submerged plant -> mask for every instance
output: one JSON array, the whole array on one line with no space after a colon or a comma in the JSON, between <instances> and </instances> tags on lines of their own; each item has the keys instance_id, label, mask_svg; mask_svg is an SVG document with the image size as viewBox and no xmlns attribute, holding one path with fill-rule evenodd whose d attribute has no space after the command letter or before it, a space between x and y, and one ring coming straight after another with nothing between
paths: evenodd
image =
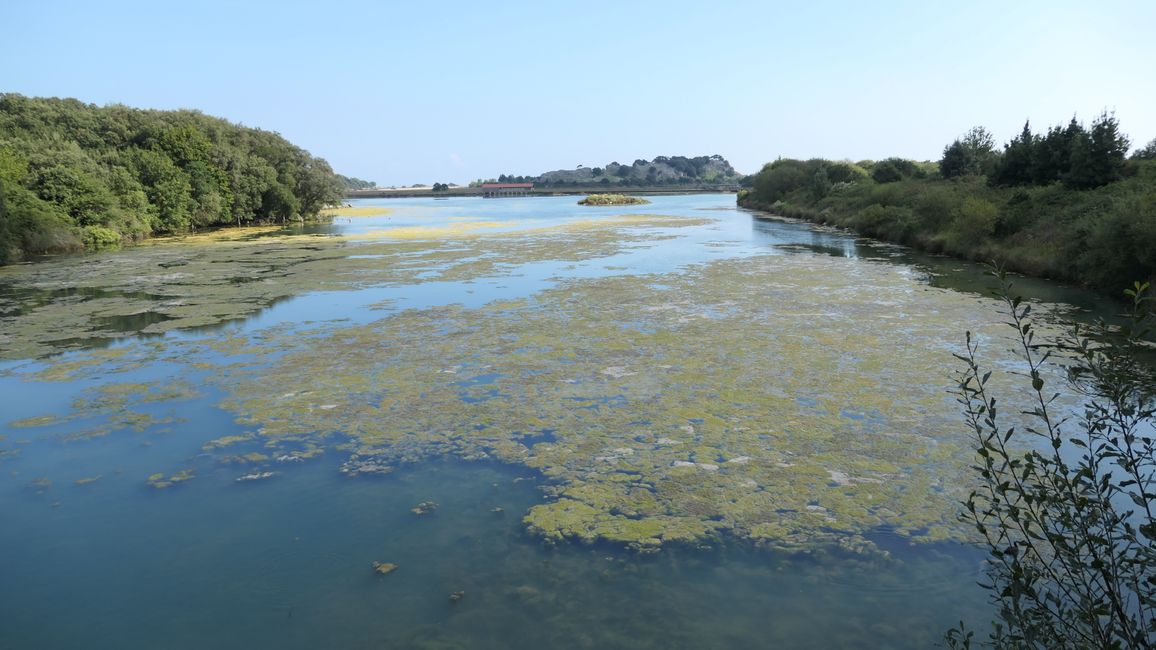
<instances>
[{"instance_id":1,"label":"submerged plant","mask_svg":"<svg viewBox=\"0 0 1156 650\"><path fill-rule=\"evenodd\" d=\"M1137 283L1127 294L1132 300L1129 322L1117 333L1102 322L1086 331L1076 326L1068 336L1052 341L1036 341L1030 306L1011 294L1011 285L1003 271L996 271L1010 326L1018 332L1017 348L1033 405L1022 413L1028 424L1021 428L1010 425L988 383L992 373L983 369L977 359L978 345L969 332L957 394L977 446L979 485L965 502L964 519L973 523L990 550L986 587L999 611L986 645L999 648L1150 648L1156 645L1156 444L1153 434L1156 399L1150 372L1136 359L1136 346L1151 330L1149 285ZM1065 415L1056 402L1061 394L1045 387L1043 367L1058 363L1065 365L1071 389L1087 400L1081 415ZM974 635L961 624L946 635L949 647L969 648Z\"/></svg>"}]
</instances>

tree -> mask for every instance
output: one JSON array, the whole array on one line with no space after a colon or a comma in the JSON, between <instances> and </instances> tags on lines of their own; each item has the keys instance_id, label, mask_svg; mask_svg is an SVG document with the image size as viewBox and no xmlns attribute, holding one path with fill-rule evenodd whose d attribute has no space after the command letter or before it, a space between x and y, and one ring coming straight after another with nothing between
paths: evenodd
<instances>
[{"instance_id":1,"label":"tree","mask_svg":"<svg viewBox=\"0 0 1156 650\"><path fill-rule=\"evenodd\" d=\"M1144 147L1137 149L1130 158L1138 160L1151 160L1156 159L1156 138L1155 138L1147 143Z\"/></svg>"},{"instance_id":2,"label":"tree","mask_svg":"<svg viewBox=\"0 0 1156 650\"><path fill-rule=\"evenodd\" d=\"M341 183L328 164L273 133L243 127L193 111L144 111L121 106L99 107L74 100L28 98L13 94L0 94L0 149L18 156L25 168L17 177L5 176L7 223L5 258L14 259L26 253L73 249L82 242L95 247L160 232L182 231L190 228L286 218L299 214L312 217L322 205L340 198Z\"/></svg>"},{"instance_id":3,"label":"tree","mask_svg":"<svg viewBox=\"0 0 1156 650\"><path fill-rule=\"evenodd\" d=\"M897 159L889 158L877 163L872 170L872 178L879 183L888 183L902 180L903 176L900 165L897 163Z\"/></svg>"},{"instance_id":4,"label":"tree","mask_svg":"<svg viewBox=\"0 0 1156 650\"><path fill-rule=\"evenodd\" d=\"M1075 140L1083 134L1083 127L1073 118L1066 129L1056 126L1050 127L1047 134L1037 139L1032 154L1031 171L1032 181L1036 184L1044 185L1062 180L1070 169L1072 148Z\"/></svg>"},{"instance_id":5,"label":"tree","mask_svg":"<svg viewBox=\"0 0 1156 650\"><path fill-rule=\"evenodd\" d=\"M956 178L975 173L977 166L973 156L967 147L958 139L945 148L939 164L940 173L945 178Z\"/></svg>"},{"instance_id":6,"label":"tree","mask_svg":"<svg viewBox=\"0 0 1156 650\"><path fill-rule=\"evenodd\" d=\"M1131 302L1130 319L1122 332L1114 333L1102 322L1088 331L1077 327L1058 341L1038 341L1030 318L1031 306L1014 297L1006 274L996 271L1008 322L1015 329L1029 406L1025 428L1009 425L977 357L978 346L969 333L956 395L976 443L978 486L965 501L963 518L974 525L989 553L987 589L999 611L986 645L1001 648L1151 648L1156 646L1156 444L1152 427L1156 422L1156 399L1152 371L1138 362L1132 345L1150 333L1152 317L1148 285L1139 283L1126 292ZM1064 416L1059 405L1060 393L1046 388L1045 369L1059 357L1069 379L1069 389L1085 398L1082 416ZM962 624L946 634L949 647L969 648L973 635Z\"/></svg>"},{"instance_id":7,"label":"tree","mask_svg":"<svg viewBox=\"0 0 1156 650\"><path fill-rule=\"evenodd\" d=\"M994 169L998 157L994 150L994 136L982 126L976 126L945 148L943 157L939 163L940 173L945 179L971 175L990 175Z\"/></svg>"},{"instance_id":8,"label":"tree","mask_svg":"<svg viewBox=\"0 0 1156 650\"><path fill-rule=\"evenodd\" d=\"M306 159L299 168L294 193L300 202L300 209L302 214L310 217L317 215L322 207L337 203L341 200L343 193L342 184L326 161L305 154Z\"/></svg>"},{"instance_id":9,"label":"tree","mask_svg":"<svg viewBox=\"0 0 1156 650\"><path fill-rule=\"evenodd\" d=\"M1119 131L1119 127L1114 115L1105 111L1093 121L1091 129L1082 137L1076 139L1073 144L1068 174L1063 178L1065 185L1073 189L1091 189L1119 180L1129 145L1129 139Z\"/></svg>"},{"instance_id":10,"label":"tree","mask_svg":"<svg viewBox=\"0 0 1156 650\"><path fill-rule=\"evenodd\" d=\"M1032 184L1033 154L1037 139L1031 131L1029 122L1025 121L1021 134L1006 145L1004 153L991 178L992 183L996 185L1015 186Z\"/></svg>"}]
</instances>

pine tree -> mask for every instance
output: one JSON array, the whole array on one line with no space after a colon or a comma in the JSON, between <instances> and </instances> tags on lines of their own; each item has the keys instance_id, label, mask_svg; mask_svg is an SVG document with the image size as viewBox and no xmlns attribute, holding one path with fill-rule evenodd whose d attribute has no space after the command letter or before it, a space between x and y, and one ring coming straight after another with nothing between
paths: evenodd
<instances>
[{"instance_id":1,"label":"pine tree","mask_svg":"<svg viewBox=\"0 0 1156 650\"><path fill-rule=\"evenodd\" d=\"M1032 183L1032 165L1033 152L1038 138L1031 133L1030 122L1025 122L1022 132L1005 147L1004 155L996 168L991 180L993 184L1010 186L1027 185Z\"/></svg>"}]
</instances>

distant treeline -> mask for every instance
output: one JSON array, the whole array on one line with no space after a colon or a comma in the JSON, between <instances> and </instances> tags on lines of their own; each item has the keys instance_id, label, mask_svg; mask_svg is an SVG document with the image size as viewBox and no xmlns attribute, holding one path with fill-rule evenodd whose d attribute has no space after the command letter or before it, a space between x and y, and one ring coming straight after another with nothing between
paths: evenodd
<instances>
[{"instance_id":1,"label":"distant treeline","mask_svg":"<svg viewBox=\"0 0 1156 650\"><path fill-rule=\"evenodd\" d=\"M530 176L503 174L493 179L475 181L472 185L478 185L484 182L517 183L533 183L542 188L588 187L592 186L615 187L642 187L696 185L729 185L738 184L742 178L721 155L692 157L676 156L658 156L652 161L637 159L631 164L609 163L601 167L586 167L581 165L571 170L558 170Z\"/></svg>"},{"instance_id":2,"label":"distant treeline","mask_svg":"<svg viewBox=\"0 0 1156 650\"><path fill-rule=\"evenodd\" d=\"M368 181L353 177L349 177L339 174L337 174L338 179L342 182L344 188L350 190L373 189L377 187L376 183L372 181Z\"/></svg>"},{"instance_id":3,"label":"distant treeline","mask_svg":"<svg viewBox=\"0 0 1156 650\"><path fill-rule=\"evenodd\" d=\"M946 146L939 162L917 162L894 158L880 161L778 160L765 166L738 198L741 205L783 215L843 226L876 238L979 261L996 261L1026 274L1071 281L1114 294L1138 280L1156 280L1156 139L1127 157L1129 142L1112 114L1103 113L1087 128L1076 120L1036 135L1026 123L1021 133L999 151L989 131L979 126Z\"/></svg>"},{"instance_id":4,"label":"distant treeline","mask_svg":"<svg viewBox=\"0 0 1156 650\"><path fill-rule=\"evenodd\" d=\"M0 263L11 262L29 254L110 247L158 233L176 233L203 227L284 221L316 215L321 207L341 199L344 184L325 162L274 133L240 126L194 111L139 110L119 105L100 107L70 99L29 98L16 94L0 94Z\"/></svg>"}]
</instances>

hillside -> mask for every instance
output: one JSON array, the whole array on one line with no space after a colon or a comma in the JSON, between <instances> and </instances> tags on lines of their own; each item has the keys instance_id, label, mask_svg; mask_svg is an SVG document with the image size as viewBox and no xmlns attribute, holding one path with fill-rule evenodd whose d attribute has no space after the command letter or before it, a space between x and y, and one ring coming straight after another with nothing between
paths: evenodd
<instances>
[{"instance_id":1,"label":"hillside","mask_svg":"<svg viewBox=\"0 0 1156 650\"><path fill-rule=\"evenodd\" d=\"M700 185L737 185L742 177L721 155L688 158L681 156L660 156L651 161L639 159L628 165L612 162L600 167L588 167L580 165L574 169L549 171L535 176L502 175L487 182L532 182L541 187L584 187L595 186L622 187Z\"/></svg>"},{"instance_id":2,"label":"hillside","mask_svg":"<svg viewBox=\"0 0 1156 650\"><path fill-rule=\"evenodd\" d=\"M343 185L326 162L271 132L241 126L191 110L169 111L144 110L115 105L100 107L72 99L30 98L15 94L0 94L0 263L12 262L32 254L112 247L160 233L182 232L205 227L284 221L316 215L322 206L340 199Z\"/></svg>"}]
</instances>

